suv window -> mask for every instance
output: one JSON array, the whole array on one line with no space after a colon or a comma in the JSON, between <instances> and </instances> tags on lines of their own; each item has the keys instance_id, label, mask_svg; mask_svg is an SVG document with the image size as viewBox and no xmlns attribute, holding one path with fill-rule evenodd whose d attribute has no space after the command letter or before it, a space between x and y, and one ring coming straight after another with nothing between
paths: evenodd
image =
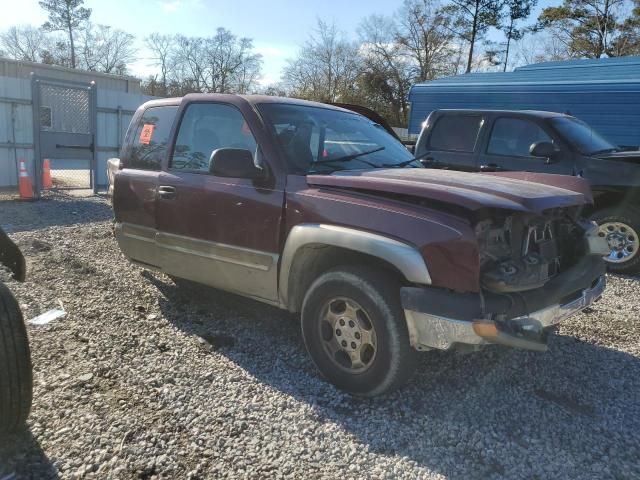
<instances>
[{"instance_id":1,"label":"suv window","mask_svg":"<svg viewBox=\"0 0 640 480\"><path fill-rule=\"evenodd\" d=\"M478 115L446 115L437 120L430 136L430 149L438 151L444 151L465 152L470 153L474 152L476 142L482 123L482 117Z\"/></svg>"},{"instance_id":2,"label":"suv window","mask_svg":"<svg viewBox=\"0 0 640 480\"><path fill-rule=\"evenodd\" d=\"M144 113L142 118L137 126L133 140L133 146L129 157L125 163L125 167L129 168L149 170L160 170L162 161L166 154L169 137L178 106L160 106L148 108Z\"/></svg>"},{"instance_id":3,"label":"suv window","mask_svg":"<svg viewBox=\"0 0 640 480\"><path fill-rule=\"evenodd\" d=\"M231 105L208 103L188 105L180 126L170 167L171 169L205 172L209 172L209 160L213 151L220 148L236 148L250 150L255 155L257 145L253 135L239 110Z\"/></svg>"},{"instance_id":4,"label":"suv window","mask_svg":"<svg viewBox=\"0 0 640 480\"><path fill-rule=\"evenodd\" d=\"M533 122L525 119L513 118L499 118L495 122L487 148L487 153L498 155L510 156L531 157L529 151L532 144L538 142L553 142L551 138L540 126Z\"/></svg>"}]
</instances>

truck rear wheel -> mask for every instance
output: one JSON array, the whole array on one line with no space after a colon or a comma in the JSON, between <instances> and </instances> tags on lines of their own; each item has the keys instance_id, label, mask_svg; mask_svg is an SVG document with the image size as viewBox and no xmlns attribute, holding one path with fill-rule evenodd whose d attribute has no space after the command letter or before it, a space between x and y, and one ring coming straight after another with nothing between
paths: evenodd
<instances>
[{"instance_id":1,"label":"truck rear wheel","mask_svg":"<svg viewBox=\"0 0 640 480\"><path fill-rule=\"evenodd\" d=\"M373 396L389 392L399 387L407 381L415 369L418 353L410 345L406 322L399 298L400 285L387 274L368 268L354 266L335 269L323 274L312 284L304 300L302 310L302 333L307 350L321 374L339 388L353 394L363 396Z\"/></svg>"},{"instance_id":2,"label":"truck rear wheel","mask_svg":"<svg viewBox=\"0 0 640 480\"><path fill-rule=\"evenodd\" d=\"M15 299L7 287L0 282L0 435L13 432L24 426L30 410L32 401L32 368L27 334L21 311Z\"/></svg>"},{"instance_id":3,"label":"truck rear wheel","mask_svg":"<svg viewBox=\"0 0 640 480\"><path fill-rule=\"evenodd\" d=\"M607 239L611 253L605 257L609 271L617 273L630 274L638 273L640 269L640 212L630 208L613 207L596 211L591 218L599 224L599 235Z\"/></svg>"}]
</instances>

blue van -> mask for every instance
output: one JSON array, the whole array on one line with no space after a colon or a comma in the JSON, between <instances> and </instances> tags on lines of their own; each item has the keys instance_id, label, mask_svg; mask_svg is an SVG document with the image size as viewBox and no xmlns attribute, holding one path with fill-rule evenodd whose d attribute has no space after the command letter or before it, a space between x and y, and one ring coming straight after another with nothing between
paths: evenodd
<instances>
[{"instance_id":1,"label":"blue van","mask_svg":"<svg viewBox=\"0 0 640 480\"><path fill-rule=\"evenodd\" d=\"M443 109L484 109L539 110L570 114L586 122L607 139L620 147L637 148L640 144L640 56L589 60L575 60L534 64L521 67L507 73L473 73L444 78L414 85L410 92L411 111L409 125L409 134L419 134L423 123L432 111Z\"/></svg>"}]
</instances>

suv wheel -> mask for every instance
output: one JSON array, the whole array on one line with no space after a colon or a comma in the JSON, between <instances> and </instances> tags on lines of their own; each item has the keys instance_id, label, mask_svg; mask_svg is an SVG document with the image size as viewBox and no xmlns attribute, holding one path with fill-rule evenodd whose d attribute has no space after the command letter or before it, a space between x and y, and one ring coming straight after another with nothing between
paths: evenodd
<instances>
[{"instance_id":1,"label":"suv wheel","mask_svg":"<svg viewBox=\"0 0 640 480\"><path fill-rule=\"evenodd\" d=\"M640 213L628 208L613 208L596 211L591 218L599 224L599 235L606 238L610 249L610 254L605 257L609 271L627 274L637 273L640 269Z\"/></svg>"},{"instance_id":2,"label":"suv wheel","mask_svg":"<svg viewBox=\"0 0 640 480\"><path fill-rule=\"evenodd\" d=\"M15 431L24 425L30 411L32 399L32 370L28 340L26 330L21 312L15 299L7 287L0 282L0 436Z\"/></svg>"},{"instance_id":3,"label":"suv wheel","mask_svg":"<svg viewBox=\"0 0 640 480\"><path fill-rule=\"evenodd\" d=\"M362 267L345 267L332 270L322 275L312 284L304 300L302 310L302 333L307 350L321 374L339 388L353 394L365 396L373 396L388 392L404 384L414 371L418 354L410 345L406 321L399 300L399 284L391 279L389 274Z\"/></svg>"}]
</instances>

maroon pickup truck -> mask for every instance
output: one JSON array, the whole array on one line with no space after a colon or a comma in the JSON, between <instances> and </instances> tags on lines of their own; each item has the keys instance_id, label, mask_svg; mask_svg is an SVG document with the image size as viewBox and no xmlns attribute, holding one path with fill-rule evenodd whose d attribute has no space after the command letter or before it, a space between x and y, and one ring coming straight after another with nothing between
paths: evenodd
<instances>
[{"instance_id":1,"label":"maroon pickup truck","mask_svg":"<svg viewBox=\"0 0 640 480\"><path fill-rule=\"evenodd\" d=\"M419 351L456 349L473 350L490 343L544 352L549 332L559 321L585 308L602 295L605 283L603 258L608 246L594 224L581 218L582 207L593 200L587 182L575 177L517 172L471 173L425 169L400 143L376 123L352 111L333 106L276 97L194 94L182 98L152 101L140 106L130 125L115 178L114 205L117 241L127 257L141 266L245 296L301 314L302 333L306 348L322 375L342 389L358 395L375 395L394 389L410 378Z\"/></svg>"}]
</instances>

